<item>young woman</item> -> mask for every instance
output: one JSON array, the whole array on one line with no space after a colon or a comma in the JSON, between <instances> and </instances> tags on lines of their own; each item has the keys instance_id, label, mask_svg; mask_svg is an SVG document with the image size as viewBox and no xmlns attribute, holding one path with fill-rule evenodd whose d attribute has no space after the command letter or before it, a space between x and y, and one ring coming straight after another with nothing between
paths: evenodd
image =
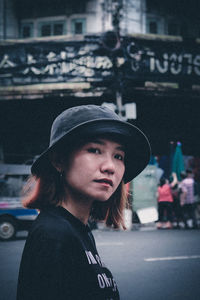
<instances>
[{"instance_id":1,"label":"young woman","mask_svg":"<svg viewBox=\"0 0 200 300\"><path fill-rule=\"evenodd\" d=\"M123 210L126 205L125 183L129 182L142 171L149 161L150 149L148 140L138 128L121 120L115 113L104 107L92 105L84 105L67 109L56 118L52 126L50 144L47 150L37 158L31 169L33 176L28 186L28 191L23 201L26 208L38 208L40 212L29 233L22 257L19 274L17 296L17 300L90 300L119 299L119 294L116 283L111 273L102 262L97 251L93 236L87 223L90 217L97 221L104 220L108 226L125 229L123 218Z\"/></svg>"},{"instance_id":2,"label":"young woman","mask_svg":"<svg viewBox=\"0 0 200 300\"><path fill-rule=\"evenodd\" d=\"M167 179L163 177L161 177L159 186L158 187L158 207L159 221L158 219L157 227L158 229L163 228L171 229L172 227L172 209L173 197L171 188L173 188L177 182L177 178L175 173L173 173L173 181L169 184Z\"/></svg>"}]
</instances>

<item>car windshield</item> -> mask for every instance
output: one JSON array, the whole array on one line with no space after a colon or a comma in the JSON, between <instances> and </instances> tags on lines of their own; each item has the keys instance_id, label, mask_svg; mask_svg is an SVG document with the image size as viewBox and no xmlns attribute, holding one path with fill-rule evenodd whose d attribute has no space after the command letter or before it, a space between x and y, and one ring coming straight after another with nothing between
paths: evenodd
<instances>
[{"instance_id":1,"label":"car windshield","mask_svg":"<svg viewBox=\"0 0 200 300\"><path fill-rule=\"evenodd\" d=\"M18 175L12 176L7 176L9 175L0 178L0 197L20 197L21 192L26 179L26 176L16 176Z\"/></svg>"}]
</instances>

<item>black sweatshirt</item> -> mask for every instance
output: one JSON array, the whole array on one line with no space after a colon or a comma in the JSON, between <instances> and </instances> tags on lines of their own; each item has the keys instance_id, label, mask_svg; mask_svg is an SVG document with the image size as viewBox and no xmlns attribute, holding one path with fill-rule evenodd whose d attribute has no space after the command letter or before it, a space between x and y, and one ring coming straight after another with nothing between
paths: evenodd
<instances>
[{"instance_id":1,"label":"black sweatshirt","mask_svg":"<svg viewBox=\"0 0 200 300\"><path fill-rule=\"evenodd\" d=\"M94 238L88 226L84 224L65 209L61 207L51 207L41 212L34 222L27 239L23 253L20 268L18 281L17 300L104 300L119 299L119 293L114 279L111 273L104 265L101 261L96 248Z\"/></svg>"}]
</instances>

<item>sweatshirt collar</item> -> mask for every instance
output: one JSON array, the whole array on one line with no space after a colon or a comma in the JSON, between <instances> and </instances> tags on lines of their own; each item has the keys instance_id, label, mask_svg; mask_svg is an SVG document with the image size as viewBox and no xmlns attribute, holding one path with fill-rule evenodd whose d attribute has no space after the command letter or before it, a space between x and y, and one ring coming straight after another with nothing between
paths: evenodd
<instances>
[{"instance_id":1,"label":"sweatshirt collar","mask_svg":"<svg viewBox=\"0 0 200 300\"><path fill-rule=\"evenodd\" d=\"M61 206L57 206L56 209L57 213L58 211L60 215L69 221L76 227L81 230L88 232L90 232L91 231L89 226L88 224L86 225L80 220L72 214L65 208L64 208Z\"/></svg>"}]
</instances>

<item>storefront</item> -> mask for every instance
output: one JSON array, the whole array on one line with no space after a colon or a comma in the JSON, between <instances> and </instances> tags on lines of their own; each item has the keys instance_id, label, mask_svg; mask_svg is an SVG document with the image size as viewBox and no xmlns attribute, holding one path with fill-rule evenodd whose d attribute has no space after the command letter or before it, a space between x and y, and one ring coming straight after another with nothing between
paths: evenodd
<instances>
[{"instance_id":1,"label":"storefront","mask_svg":"<svg viewBox=\"0 0 200 300\"><path fill-rule=\"evenodd\" d=\"M200 47L198 41L184 41L179 39L144 36L125 37L120 40L114 40L110 43L98 36L90 36L80 40L44 40L8 42L1 45L0 60L0 124L1 146L4 155L1 159L8 163L30 163L36 155L43 151L47 145L50 127L55 116L65 109L72 106L90 103L102 105L103 101L116 104L116 93L120 93L122 100L122 114L124 103L136 103L137 119L129 119L130 122L142 128L149 138L152 146L152 154L157 155L168 155L170 150L170 141L181 141L184 154L188 155L199 156L200 150L200 143L198 138L200 134L199 117L200 86L198 85L200 76Z\"/></svg>"}]
</instances>

